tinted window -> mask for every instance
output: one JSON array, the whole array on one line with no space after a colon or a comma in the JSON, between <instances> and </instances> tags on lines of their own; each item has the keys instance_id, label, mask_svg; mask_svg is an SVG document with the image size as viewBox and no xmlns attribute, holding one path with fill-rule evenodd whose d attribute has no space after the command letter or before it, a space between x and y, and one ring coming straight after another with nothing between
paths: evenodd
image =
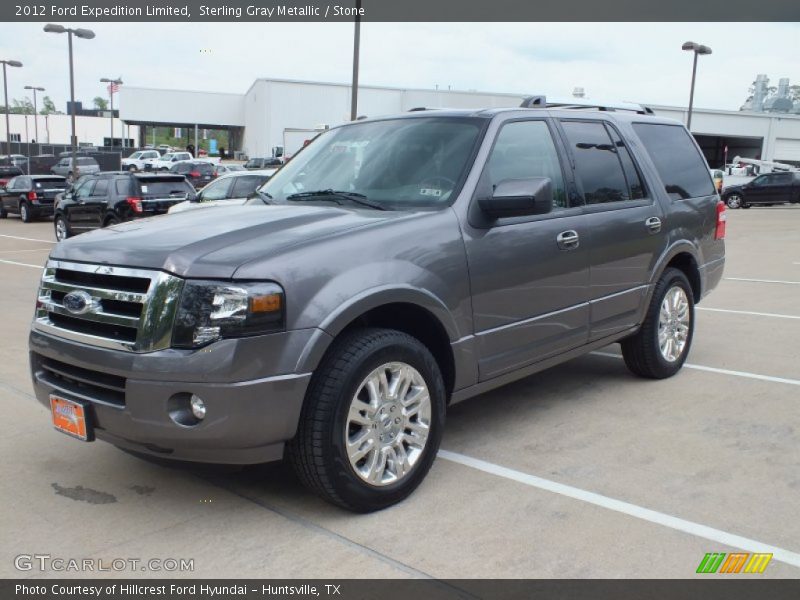
<instances>
[{"instance_id":1,"label":"tinted window","mask_svg":"<svg viewBox=\"0 0 800 600\"><path fill-rule=\"evenodd\" d=\"M236 198L243 198L248 196L254 192L256 188L265 182L269 177L252 175L253 176L242 176L235 178L235 180L231 197Z\"/></svg>"},{"instance_id":2,"label":"tinted window","mask_svg":"<svg viewBox=\"0 0 800 600\"><path fill-rule=\"evenodd\" d=\"M95 180L88 180L82 184L76 189L75 194L75 198L86 198L91 195L95 185Z\"/></svg>"},{"instance_id":3,"label":"tinted window","mask_svg":"<svg viewBox=\"0 0 800 600\"><path fill-rule=\"evenodd\" d=\"M646 196L644 185L627 147L618 132L607 124L606 127L615 145L618 157L622 165L628 187L628 198L632 200L641 199Z\"/></svg>"},{"instance_id":4,"label":"tinted window","mask_svg":"<svg viewBox=\"0 0 800 600\"><path fill-rule=\"evenodd\" d=\"M233 182L233 178L225 178L212 183L201 192L202 201L221 200L228 197L228 193L232 186Z\"/></svg>"},{"instance_id":5,"label":"tinted window","mask_svg":"<svg viewBox=\"0 0 800 600\"><path fill-rule=\"evenodd\" d=\"M109 179L102 179L98 180L92 193L92 196L106 196L109 186Z\"/></svg>"},{"instance_id":6,"label":"tinted window","mask_svg":"<svg viewBox=\"0 0 800 600\"><path fill-rule=\"evenodd\" d=\"M624 201L630 198L627 184L617 150L602 122L585 122L563 121L562 125L575 158L577 174L582 184L586 204L595 204Z\"/></svg>"},{"instance_id":7,"label":"tinted window","mask_svg":"<svg viewBox=\"0 0 800 600\"><path fill-rule=\"evenodd\" d=\"M196 171L204 175L209 174L209 175L214 173L214 169L213 164L205 162L199 163L194 163L192 170Z\"/></svg>"},{"instance_id":8,"label":"tinted window","mask_svg":"<svg viewBox=\"0 0 800 600\"><path fill-rule=\"evenodd\" d=\"M793 177L791 173L777 173L770 176L769 185L784 185L791 184Z\"/></svg>"},{"instance_id":9,"label":"tinted window","mask_svg":"<svg viewBox=\"0 0 800 600\"><path fill-rule=\"evenodd\" d=\"M675 200L715 194L715 188L704 160L692 140L689 133L681 126L658 124L637 123L632 125L644 145L658 172L668 194Z\"/></svg>"},{"instance_id":10,"label":"tinted window","mask_svg":"<svg viewBox=\"0 0 800 600\"><path fill-rule=\"evenodd\" d=\"M548 127L544 121L522 121L505 124L498 135L483 175L488 178L492 191L500 181L510 179L524 179L538 177L547 177L552 181L553 202L554 208L563 208L567 206L566 192L561 168L557 152Z\"/></svg>"},{"instance_id":11,"label":"tinted window","mask_svg":"<svg viewBox=\"0 0 800 600\"><path fill-rule=\"evenodd\" d=\"M37 188L67 188L67 183L65 179L58 177L60 178L40 178L35 180L35 184Z\"/></svg>"},{"instance_id":12,"label":"tinted window","mask_svg":"<svg viewBox=\"0 0 800 600\"><path fill-rule=\"evenodd\" d=\"M142 196L155 197L165 197L186 195L194 193L194 189L186 180L181 178L151 180L147 179L143 179L139 181L139 186Z\"/></svg>"},{"instance_id":13,"label":"tinted window","mask_svg":"<svg viewBox=\"0 0 800 600\"><path fill-rule=\"evenodd\" d=\"M115 187L117 195L122 196L128 196L130 191L130 184L129 180L125 179L118 179L115 183Z\"/></svg>"},{"instance_id":14,"label":"tinted window","mask_svg":"<svg viewBox=\"0 0 800 600\"><path fill-rule=\"evenodd\" d=\"M88 157L84 157L86 158L77 158L77 163L83 165L96 165L98 164L95 159Z\"/></svg>"},{"instance_id":15,"label":"tinted window","mask_svg":"<svg viewBox=\"0 0 800 600\"><path fill-rule=\"evenodd\" d=\"M18 178L12 178L7 182L6 187L8 189L15 189Z\"/></svg>"}]
</instances>

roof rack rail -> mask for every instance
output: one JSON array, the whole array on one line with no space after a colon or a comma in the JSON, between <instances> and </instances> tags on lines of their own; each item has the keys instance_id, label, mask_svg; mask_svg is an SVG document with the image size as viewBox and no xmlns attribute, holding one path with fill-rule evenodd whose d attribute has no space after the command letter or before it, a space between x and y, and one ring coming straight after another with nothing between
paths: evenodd
<instances>
[{"instance_id":1,"label":"roof rack rail","mask_svg":"<svg viewBox=\"0 0 800 600\"><path fill-rule=\"evenodd\" d=\"M627 111L645 115L655 115L654 111L648 107L637 103L617 102L612 103L602 102L594 102L582 99L572 99L561 101L548 101L545 95L528 96L521 102L520 107L525 108L556 108L563 109L611 111Z\"/></svg>"}]
</instances>

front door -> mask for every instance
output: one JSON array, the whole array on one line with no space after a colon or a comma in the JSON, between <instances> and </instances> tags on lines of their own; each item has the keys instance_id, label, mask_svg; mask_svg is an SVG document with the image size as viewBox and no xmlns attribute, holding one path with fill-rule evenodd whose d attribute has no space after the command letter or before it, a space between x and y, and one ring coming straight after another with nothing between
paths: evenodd
<instances>
[{"instance_id":1,"label":"front door","mask_svg":"<svg viewBox=\"0 0 800 600\"><path fill-rule=\"evenodd\" d=\"M583 240L588 233L581 206L570 206L567 182L550 125L542 119L508 121L497 133L491 153L484 168L473 203L481 196L490 196L495 186L503 180L545 177L551 179L553 192L553 211L543 215L498 219L489 226L479 228L465 222L464 235L471 282L474 329L476 335L480 381L484 381L584 344L588 338L589 316L588 300L589 260Z\"/></svg>"},{"instance_id":2,"label":"front door","mask_svg":"<svg viewBox=\"0 0 800 600\"><path fill-rule=\"evenodd\" d=\"M96 179L87 179L76 186L70 193L72 201L65 203L63 209L70 227L72 229L76 231L82 231L95 228L94 217L90 209L91 205L87 205L96 183Z\"/></svg>"}]
</instances>

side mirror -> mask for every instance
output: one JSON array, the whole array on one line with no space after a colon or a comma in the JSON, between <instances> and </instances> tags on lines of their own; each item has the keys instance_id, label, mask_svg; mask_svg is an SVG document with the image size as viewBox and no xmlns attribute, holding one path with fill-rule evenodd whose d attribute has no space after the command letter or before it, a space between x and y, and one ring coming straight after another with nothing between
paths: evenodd
<instances>
[{"instance_id":1,"label":"side mirror","mask_svg":"<svg viewBox=\"0 0 800 600\"><path fill-rule=\"evenodd\" d=\"M487 198L480 198L478 202L482 211L492 218L498 218L537 215L549 213L552 209L553 196L552 191L552 183L549 178L537 177L538 178L515 179L503 180L497 184L491 197Z\"/></svg>"}]
</instances>

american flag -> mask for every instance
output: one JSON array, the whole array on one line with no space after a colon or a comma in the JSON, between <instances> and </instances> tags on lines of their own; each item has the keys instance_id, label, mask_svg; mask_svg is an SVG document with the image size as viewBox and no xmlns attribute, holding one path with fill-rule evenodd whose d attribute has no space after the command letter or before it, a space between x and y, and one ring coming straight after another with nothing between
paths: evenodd
<instances>
[{"instance_id":1,"label":"american flag","mask_svg":"<svg viewBox=\"0 0 800 600\"><path fill-rule=\"evenodd\" d=\"M110 94L113 94L118 92L119 88L119 84L113 82L108 85L108 90Z\"/></svg>"}]
</instances>

